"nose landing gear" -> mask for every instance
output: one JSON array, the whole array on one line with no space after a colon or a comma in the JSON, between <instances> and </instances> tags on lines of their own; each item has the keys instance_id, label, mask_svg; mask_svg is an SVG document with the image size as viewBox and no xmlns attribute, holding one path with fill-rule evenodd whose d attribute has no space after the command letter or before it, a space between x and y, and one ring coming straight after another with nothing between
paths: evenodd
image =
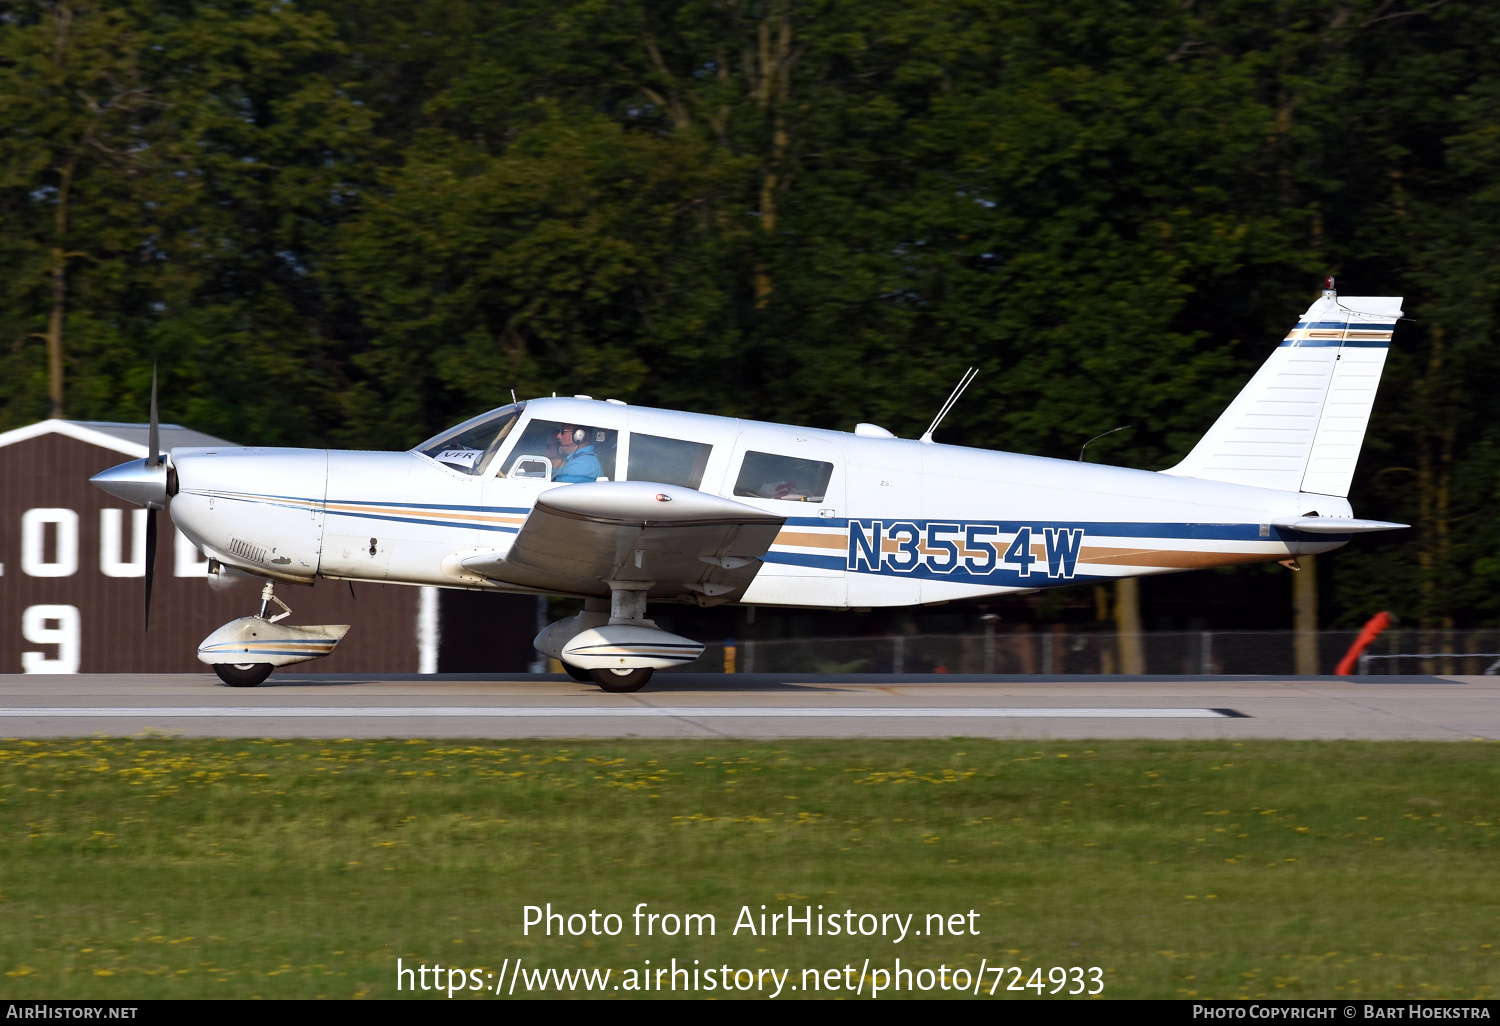
<instances>
[{"instance_id":1,"label":"nose landing gear","mask_svg":"<svg viewBox=\"0 0 1500 1026\"><path fill-rule=\"evenodd\" d=\"M213 664L214 671L225 684L234 687L254 687L266 680L275 668L270 663L257 663L235 664Z\"/></svg>"},{"instance_id":2,"label":"nose landing gear","mask_svg":"<svg viewBox=\"0 0 1500 1026\"><path fill-rule=\"evenodd\" d=\"M235 687L253 687L263 682L276 667L307 661L331 654L351 625L323 625L299 627L278 623L292 613L291 609L274 594L274 585L268 581L262 590L260 609L256 615L243 617L222 626L199 645L198 660L212 666L222 682ZM267 617L272 602L281 607L282 612Z\"/></svg>"}]
</instances>

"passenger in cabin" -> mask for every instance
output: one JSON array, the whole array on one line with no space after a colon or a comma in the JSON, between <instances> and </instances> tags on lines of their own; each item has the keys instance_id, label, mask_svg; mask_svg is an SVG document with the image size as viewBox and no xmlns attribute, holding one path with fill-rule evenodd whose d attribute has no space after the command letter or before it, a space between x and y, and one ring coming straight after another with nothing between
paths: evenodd
<instances>
[{"instance_id":1,"label":"passenger in cabin","mask_svg":"<svg viewBox=\"0 0 1500 1026\"><path fill-rule=\"evenodd\" d=\"M832 463L747 450L734 490L735 495L794 501L820 502L824 500L834 467Z\"/></svg>"},{"instance_id":2,"label":"passenger in cabin","mask_svg":"<svg viewBox=\"0 0 1500 1026\"><path fill-rule=\"evenodd\" d=\"M593 446L589 441L592 431L588 428L576 425L560 425L554 436L557 454L554 458L553 482L576 483L593 482L603 475L603 468Z\"/></svg>"}]
</instances>

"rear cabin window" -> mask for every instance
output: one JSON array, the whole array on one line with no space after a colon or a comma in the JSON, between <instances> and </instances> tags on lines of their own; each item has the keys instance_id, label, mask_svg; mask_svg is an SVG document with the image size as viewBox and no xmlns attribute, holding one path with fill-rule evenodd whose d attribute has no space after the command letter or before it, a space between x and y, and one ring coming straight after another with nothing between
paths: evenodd
<instances>
[{"instance_id":1,"label":"rear cabin window","mask_svg":"<svg viewBox=\"0 0 1500 1026\"><path fill-rule=\"evenodd\" d=\"M615 457L618 440L618 431L590 425L534 420L523 429L518 440L510 449L499 471L500 476L508 475L518 459L529 456L544 458L553 465L552 480L567 483L615 479Z\"/></svg>"},{"instance_id":2,"label":"rear cabin window","mask_svg":"<svg viewBox=\"0 0 1500 1026\"><path fill-rule=\"evenodd\" d=\"M628 479L634 481L646 481L698 489L701 484L712 449L712 445L638 433L631 433L628 466Z\"/></svg>"},{"instance_id":3,"label":"rear cabin window","mask_svg":"<svg viewBox=\"0 0 1500 1026\"><path fill-rule=\"evenodd\" d=\"M824 501L834 464L754 451L747 451L735 485L734 495L795 501L820 502Z\"/></svg>"}]
</instances>

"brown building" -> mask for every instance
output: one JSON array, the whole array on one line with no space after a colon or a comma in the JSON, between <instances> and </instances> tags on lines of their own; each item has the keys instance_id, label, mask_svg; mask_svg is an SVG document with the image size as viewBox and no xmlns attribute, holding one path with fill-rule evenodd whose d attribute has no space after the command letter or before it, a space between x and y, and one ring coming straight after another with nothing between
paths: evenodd
<instances>
[{"instance_id":1,"label":"brown building","mask_svg":"<svg viewBox=\"0 0 1500 1026\"><path fill-rule=\"evenodd\" d=\"M147 456L147 425L50 420L0 434L0 672L207 672L195 657L198 643L221 624L259 610L260 581L237 577L208 577L205 558L162 516L149 631L144 625L145 511L113 498L87 482L90 476L115 464ZM277 593L294 611L290 624L350 623L354 626L333 655L292 669L326 673L523 671L536 659L529 642L536 629L537 599L321 580L313 587L278 586ZM174 425L161 426L161 448L233 444Z\"/></svg>"}]
</instances>

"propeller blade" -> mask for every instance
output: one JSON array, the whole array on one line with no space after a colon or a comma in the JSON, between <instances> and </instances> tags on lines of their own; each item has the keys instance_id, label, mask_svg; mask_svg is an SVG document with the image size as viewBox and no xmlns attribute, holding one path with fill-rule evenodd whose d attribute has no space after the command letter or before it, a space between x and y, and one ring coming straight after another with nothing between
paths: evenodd
<instances>
[{"instance_id":1,"label":"propeller blade","mask_svg":"<svg viewBox=\"0 0 1500 1026\"><path fill-rule=\"evenodd\" d=\"M153 362L153 374L151 390L148 447L149 451L148 464L153 467L159 464L160 458L157 373L157 366Z\"/></svg>"},{"instance_id":2,"label":"propeller blade","mask_svg":"<svg viewBox=\"0 0 1500 1026\"><path fill-rule=\"evenodd\" d=\"M145 629L149 631L149 621L157 544L157 520L158 510L149 507L146 525L144 586L145 590Z\"/></svg>"}]
</instances>

